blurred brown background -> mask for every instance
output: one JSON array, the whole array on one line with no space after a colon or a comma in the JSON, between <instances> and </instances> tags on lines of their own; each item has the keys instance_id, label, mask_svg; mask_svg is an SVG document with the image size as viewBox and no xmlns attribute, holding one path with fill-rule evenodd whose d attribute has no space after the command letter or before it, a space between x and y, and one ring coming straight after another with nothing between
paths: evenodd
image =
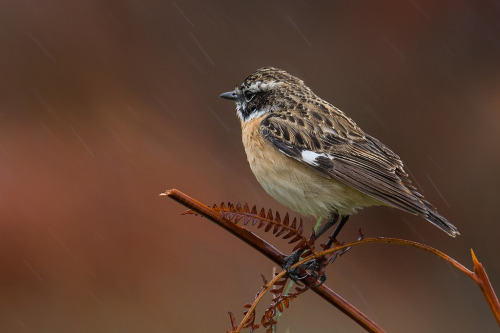
<instances>
[{"instance_id":1,"label":"blurred brown background","mask_svg":"<svg viewBox=\"0 0 500 333\"><path fill-rule=\"evenodd\" d=\"M232 89L257 68L269 65L280 67L302 78L317 94L344 110L367 132L383 141L403 158L427 198L458 227L462 235L454 240L422 219L388 208L368 209L353 217L341 235L344 240L354 240L359 226L366 236L392 236L424 242L446 252L471 268L470 248L474 249L487 270L494 286L500 292L499 232L500 164L500 7L497 1L434 0L382 1L182 1L14 0L0 3L0 332L223 332L230 327L226 310L232 310L240 319L243 304L252 301L261 284L260 272L270 277L273 264L240 241L200 217L179 215L185 208L157 194L174 186L204 202L243 201L285 211L262 190L247 165L233 104L218 98L219 93ZM329 268L327 284L390 332L493 332L498 328L476 284L434 256L413 249L386 245L368 245L355 248ZM361 332L365 331L310 292L294 301L282 320L279 332Z\"/></svg>"}]
</instances>

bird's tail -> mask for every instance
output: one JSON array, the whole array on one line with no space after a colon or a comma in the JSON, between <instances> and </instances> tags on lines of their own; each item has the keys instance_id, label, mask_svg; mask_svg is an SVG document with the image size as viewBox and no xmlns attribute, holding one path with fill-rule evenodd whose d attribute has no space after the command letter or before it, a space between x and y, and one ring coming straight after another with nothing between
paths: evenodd
<instances>
[{"instance_id":1,"label":"bird's tail","mask_svg":"<svg viewBox=\"0 0 500 333\"><path fill-rule=\"evenodd\" d=\"M445 218L438 213L434 210L430 208L427 209L427 214L425 217L427 220L445 232L449 235L453 237L460 235L457 228Z\"/></svg>"}]
</instances>

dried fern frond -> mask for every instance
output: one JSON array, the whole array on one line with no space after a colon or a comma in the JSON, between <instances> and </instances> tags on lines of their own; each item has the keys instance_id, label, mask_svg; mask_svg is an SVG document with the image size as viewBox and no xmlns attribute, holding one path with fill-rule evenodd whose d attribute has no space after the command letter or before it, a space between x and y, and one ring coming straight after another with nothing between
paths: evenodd
<instances>
[{"instance_id":1,"label":"dried fern frond","mask_svg":"<svg viewBox=\"0 0 500 333\"><path fill-rule=\"evenodd\" d=\"M243 328L250 328L250 332L253 333L255 329L259 328L260 326L259 324L255 324L256 311L255 308L251 311L250 315L244 323L243 326ZM249 303L244 305L244 308L250 309L252 306L253 305ZM248 310L243 313L245 315L247 314L249 310Z\"/></svg>"},{"instance_id":2,"label":"dried fern frond","mask_svg":"<svg viewBox=\"0 0 500 333\"><path fill-rule=\"evenodd\" d=\"M304 250L309 255L315 255L314 248L315 233L313 231L310 239L303 235L303 222L301 218L291 220L287 212L282 220L278 211L274 215L271 209L267 211L262 207L259 211L255 205L250 209L248 204L244 202L243 206L239 203L233 204L229 202L227 203L223 202L219 205L214 204L211 208L213 211L219 213L222 218L233 223L238 224L241 220L244 227L250 224L258 229L264 228L265 233L271 231L274 236L288 241L289 244L298 243L294 246L293 251L299 250ZM191 214L198 215L195 211L189 210L182 214Z\"/></svg>"},{"instance_id":3,"label":"dried fern frond","mask_svg":"<svg viewBox=\"0 0 500 333\"><path fill-rule=\"evenodd\" d=\"M283 293L286 283L290 279L286 276L274 282L274 288L269 291L273 294L272 302L268 308L265 311L262 317L261 322L262 326L266 328L266 332L270 333L273 332L273 328L277 323L276 317L278 312L282 312L289 307L290 301L296 298L300 294L308 288L299 289L301 288L296 288L297 292L291 293L285 296Z\"/></svg>"}]
</instances>

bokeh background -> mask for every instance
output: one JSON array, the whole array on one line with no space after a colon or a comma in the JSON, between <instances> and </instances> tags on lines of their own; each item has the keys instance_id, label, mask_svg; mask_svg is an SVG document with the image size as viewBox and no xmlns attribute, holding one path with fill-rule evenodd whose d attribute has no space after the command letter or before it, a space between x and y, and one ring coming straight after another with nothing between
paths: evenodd
<instances>
[{"instance_id":1,"label":"bokeh background","mask_svg":"<svg viewBox=\"0 0 500 333\"><path fill-rule=\"evenodd\" d=\"M367 236L391 236L424 242L442 250L471 268L470 249L474 249L487 270L494 286L500 293L500 223L498 210L500 195L500 7L497 1L476 0L332 1L188 1L13 0L0 2L0 332L223 332L230 327L226 311L231 310L240 319L244 304L252 301L261 284L260 273L270 277L274 265L239 240L202 218L179 215L186 209L158 193L175 187L206 203L240 201L287 211L264 192L248 168L233 103L218 98L218 94L232 89L257 68L270 65L281 67L302 78L316 93L345 111L368 133L383 141L403 158L425 196L463 233L454 240L422 219L388 208L370 208L353 217L341 235L343 240L355 240L358 227ZM495 332L498 328L476 284L439 259L415 249L375 244L354 248L329 268L327 284L390 332ZM282 319L279 332L364 332L356 324L310 292L295 300Z\"/></svg>"}]
</instances>

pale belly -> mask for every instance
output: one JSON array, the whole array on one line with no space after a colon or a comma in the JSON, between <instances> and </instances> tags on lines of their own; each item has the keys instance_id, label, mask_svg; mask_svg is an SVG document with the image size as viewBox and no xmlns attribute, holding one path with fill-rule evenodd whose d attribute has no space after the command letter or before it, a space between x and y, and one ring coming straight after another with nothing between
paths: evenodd
<instances>
[{"instance_id":1,"label":"pale belly","mask_svg":"<svg viewBox=\"0 0 500 333\"><path fill-rule=\"evenodd\" d=\"M337 213L341 215L349 215L364 207L383 204L381 202L335 179L325 177L319 174L309 167L292 158L285 155L259 135L257 140L242 139L244 144L250 166L258 181L268 193L280 203L301 214L318 217L327 217L333 213Z\"/></svg>"}]
</instances>

